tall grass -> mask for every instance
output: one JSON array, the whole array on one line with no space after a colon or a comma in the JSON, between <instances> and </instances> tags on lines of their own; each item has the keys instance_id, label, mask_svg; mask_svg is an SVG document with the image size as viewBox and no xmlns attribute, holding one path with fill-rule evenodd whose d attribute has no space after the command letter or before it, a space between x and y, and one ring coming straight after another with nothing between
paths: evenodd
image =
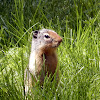
<instances>
[{"instance_id":1,"label":"tall grass","mask_svg":"<svg viewBox=\"0 0 100 100\"><path fill-rule=\"evenodd\" d=\"M25 99L24 90L24 71L27 66L28 66L28 62L30 50L31 38L32 38L31 31L34 30L38 29L43 27L46 28L54 29L58 34L62 36L63 40L57 51L58 55L58 59L59 61L58 65L60 73L60 78L59 82L57 86L55 80L51 83L51 78L46 77L44 82L43 89L39 86L38 82L34 84L36 85L30 90L32 91L32 95L28 94L27 98L30 100L32 99L37 100L99 100L100 98L100 26L99 28L100 20L100 12L99 12L92 18L89 17L87 21L86 19L84 26L83 23L83 15L84 13L81 7L80 12L75 4L76 8L75 12L76 16L76 27L71 28L70 25L73 26L74 22L73 25L69 24L69 18L64 19L65 22L62 21L62 24L59 16L55 19L48 20L48 18L44 13L43 9L39 9L42 7L40 7L41 3L45 3L41 0L39 1L37 7L35 11L32 15L32 19L28 21L28 27L30 27L26 29L25 22L24 20L28 19L24 16L25 11L23 10L24 0L20 1L14 0L15 6L15 11L12 15L12 23L7 22L5 28L2 23L0 32L1 42L3 43L0 43L1 48L0 55L0 99L3 100L23 100ZM40 12L39 18L35 19ZM55 7L54 5L53 11L55 12ZM87 4L87 10L89 6L89 4ZM78 3L75 0L74 4ZM63 27L66 28L62 31ZM53 23L56 23L56 27L54 26L55 24ZM5 39L7 35L8 39ZM43 15L40 17L41 13ZM51 4L53 7L52 3ZM8 44L6 43L9 42ZM7 45L2 45L5 44Z\"/></svg>"}]
</instances>

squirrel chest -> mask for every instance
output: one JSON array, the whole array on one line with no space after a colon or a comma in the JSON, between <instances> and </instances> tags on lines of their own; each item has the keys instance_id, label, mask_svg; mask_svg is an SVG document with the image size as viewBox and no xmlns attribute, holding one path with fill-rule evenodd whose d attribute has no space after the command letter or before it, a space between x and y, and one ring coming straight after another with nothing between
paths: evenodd
<instances>
[{"instance_id":1,"label":"squirrel chest","mask_svg":"<svg viewBox=\"0 0 100 100\"><path fill-rule=\"evenodd\" d=\"M54 74L57 66L57 56L55 52L55 50L52 54L46 53L44 53L40 55L39 54L38 52L35 57L36 57L36 73L38 73L38 74L42 71L46 72L45 73L46 75L46 73L50 74Z\"/></svg>"}]
</instances>

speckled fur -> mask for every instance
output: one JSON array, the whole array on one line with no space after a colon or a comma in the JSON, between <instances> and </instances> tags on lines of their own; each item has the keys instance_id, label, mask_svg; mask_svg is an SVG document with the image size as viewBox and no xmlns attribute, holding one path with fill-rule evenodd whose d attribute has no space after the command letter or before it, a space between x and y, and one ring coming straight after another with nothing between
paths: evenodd
<instances>
[{"instance_id":1,"label":"speckled fur","mask_svg":"<svg viewBox=\"0 0 100 100\"><path fill-rule=\"evenodd\" d=\"M58 62L57 58L56 49L60 44L62 42L62 38L55 32L51 30L47 29L41 29L43 30L35 31L33 32L33 36L32 40L31 51L29 61L29 66L25 71L25 92L28 92L28 87L31 87L33 83L32 82L31 74L37 81L39 75L40 77L40 84L43 84L44 78L44 74L41 72L44 70L46 76L47 72L49 77L50 73L52 76L55 72L57 67L57 62ZM59 76L58 70L57 72L57 76ZM43 66L44 64L46 69L43 68Z\"/></svg>"}]
</instances>

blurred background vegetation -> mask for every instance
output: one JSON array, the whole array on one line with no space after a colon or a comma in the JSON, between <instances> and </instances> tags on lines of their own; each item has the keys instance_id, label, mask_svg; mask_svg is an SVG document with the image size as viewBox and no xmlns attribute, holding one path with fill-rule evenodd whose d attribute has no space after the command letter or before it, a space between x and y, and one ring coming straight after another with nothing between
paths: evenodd
<instances>
[{"instance_id":1,"label":"blurred background vegetation","mask_svg":"<svg viewBox=\"0 0 100 100\"><path fill-rule=\"evenodd\" d=\"M59 32L58 28L60 25L60 30L63 37L63 34L66 30L66 24L67 22L67 27L76 31L77 31L79 21L81 21L81 26L84 27L87 23L87 25L89 24L89 20L95 17L99 11L100 9L100 0L0 0L0 48L4 49L8 49L4 46L11 47L17 42L24 32L30 28L33 25L38 22L39 22L39 25L35 26L32 30L40 29L42 27L46 28L47 27L54 29ZM21 46L26 44L27 43L22 41L27 38L29 37L25 36L24 37L18 44L18 46ZM94 27L99 26L100 19L99 19L95 21Z\"/></svg>"}]
</instances>

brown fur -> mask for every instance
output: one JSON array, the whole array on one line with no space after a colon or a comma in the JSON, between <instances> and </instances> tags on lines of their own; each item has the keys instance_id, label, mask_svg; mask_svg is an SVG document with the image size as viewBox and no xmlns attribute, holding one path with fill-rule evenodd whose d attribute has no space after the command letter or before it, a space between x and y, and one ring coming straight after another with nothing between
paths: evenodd
<instances>
[{"instance_id":1,"label":"brown fur","mask_svg":"<svg viewBox=\"0 0 100 100\"><path fill-rule=\"evenodd\" d=\"M28 84L28 81L29 81L30 84L29 85L30 87L32 83L33 85L31 75L30 75L31 73L36 80L36 77L40 76L40 83L43 84L44 79L46 75L48 72L48 77L51 73L52 76L55 72L57 67L57 62L58 62L56 53L56 49L60 44L62 42L62 38L55 32L51 30L47 29L43 29L38 31L33 32L33 35L32 44L30 57L29 66L29 70L27 70L24 72L29 74L29 78L27 81ZM35 61L35 65L31 64L31 61L32 63L34 59ZM59 76L58 69L57 71L57 76ZM33 54L31 53L35 53L35 57ZM43 71L45 74L45 75L44 77ZM28 86L27 84L25 85Z\"/></svg>"}]
</instances>

